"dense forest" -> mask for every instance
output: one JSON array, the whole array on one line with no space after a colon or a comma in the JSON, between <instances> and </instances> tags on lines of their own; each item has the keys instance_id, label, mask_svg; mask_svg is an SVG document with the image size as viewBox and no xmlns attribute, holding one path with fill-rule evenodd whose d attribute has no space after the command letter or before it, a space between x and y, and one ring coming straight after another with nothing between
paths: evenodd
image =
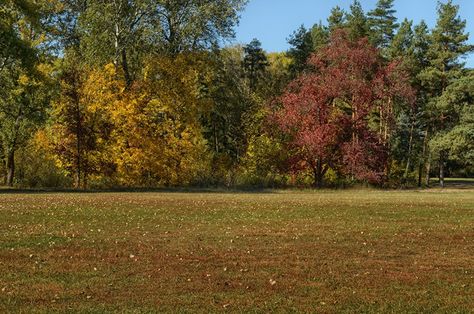
<instances>
[{"instance_id":1,"label":"dense forest","mask_svg":"<svg viewBox=\"0 0 474 314\"><path fill-rule=\"evenodd\" d=\"M379 0L375 7L367 11L355 0L347 11L335 6L326 22L319 22L309 29L302 26L287 38L291 47L287 52L266 53L257 39L243 45L229 45L247 0L2 0L0 12L0 179L7 186L96 188L184 186L250 186L273 187L295 186L338 187L359 184L387 187L428 185L432 176L443 186L445 176L474 176L474 71L465 67L464 58L473 51L459 7L450 1L439 2L437 24L431 29L424 21L416 25L410 20L397 21L393 0Z\"/></svg>"}]
</instances>

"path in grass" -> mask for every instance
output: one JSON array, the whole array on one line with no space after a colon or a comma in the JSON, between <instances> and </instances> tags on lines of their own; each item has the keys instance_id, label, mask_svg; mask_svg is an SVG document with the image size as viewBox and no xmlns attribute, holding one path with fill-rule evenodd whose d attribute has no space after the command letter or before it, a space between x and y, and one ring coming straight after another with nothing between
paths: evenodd
<instances>
[{"instance_id":1,"label":"path in grass","mask_svg":"<svg viewBox=\"0 0 474 314\"><path fill-rule=\"evenodd\" d=\"M61 311L96 312L133 310L137 312L158 311L176 312L185 309L191 312L242 311L265 312L273 311L372 312L465 312L474 311L474 190L444 191L427 192L388 192L372 191L252 193L248 194L190 193L0 194L0 311Z\"/></svg>"}]
</instances>

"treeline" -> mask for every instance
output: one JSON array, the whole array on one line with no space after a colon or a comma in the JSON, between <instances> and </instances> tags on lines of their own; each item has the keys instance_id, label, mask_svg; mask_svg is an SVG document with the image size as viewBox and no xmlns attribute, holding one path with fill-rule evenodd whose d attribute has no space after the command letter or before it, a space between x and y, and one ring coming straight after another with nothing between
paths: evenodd
<instances>
[{"instance_id":1,"label":"treeline","mask_svg":"<svg viewBox=\"0 0 474 314\"><path fill-rule=\"evenodd\" d=\"M288 39L292 49L281 53L266 53L257 39L243 46L222 47L234 34L234 30L246 0L5 0L0 9L0 175L8 186L93 188L126 186L144 187L201 185L252 186L345 186L357 183L389 186L429 184L430 177L438 176L442 185L446 175L465 176L474 175L474 72L465 67L463 58L472 51L458 7L450 1L438 4L438 22L432 30L423 22L417 25L408 20L396 21L393 0L381 0L366 14L357 0L353 2L348 13L336 6L325 23L320 22L309 29L299 28Z\"/></svg>"}]
</instances>

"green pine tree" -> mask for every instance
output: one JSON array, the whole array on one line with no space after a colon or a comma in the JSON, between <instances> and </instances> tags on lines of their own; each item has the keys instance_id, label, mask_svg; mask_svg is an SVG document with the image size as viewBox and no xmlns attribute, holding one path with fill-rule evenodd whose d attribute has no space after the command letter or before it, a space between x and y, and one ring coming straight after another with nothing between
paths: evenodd
<instances>
[{"instance_id":1,"label":"green pine tree","mask_svg":"<svg viewBox=\"0 0 474 314\"><path fill-rule=\"evenodd\" d=\"M313 50L316 51L320 48L324 46L328 43L329 36L329 32L327 27L323 25L321 21L319 23L314 25L311 30L311 35L313 47Z\"/></svg>"},{"instance_id":2,"label":"green pine tree","mask_svg":"<svg viewBox=\"0 0 474 314\"><path fill-rule=\"evenodd\" d=\"M337 29L344 27L346 22L346 14L343 9L341 9L338 5L331 10L331 13L327 20L329 32L333 32L336 28Z\"/></svg>"},{"instance_id":3,"label":"green pine tree","mask_svg":"<svg viewBox=\"0 0 474 314\"><path fill-rule=\"evenodd\" d=\"M399 25L395 16L396 10L392 8L394 0L378 0L376 8L368 13L368 22L370 30L371 38L371 42L377 47L383 48L387 48L390 44L395 35L395 32Z\"/></svg>"},{"instance_id":4,"label":"green pine tree","mask_svg":"<svg viewBox=\"0 0 474 314\"><path fill-rule=\"evenodd\" d=\"M307 60L314 51L314 47L312 33L306 29L302 24L290 37L287 42L292 46L287 53L287 54L293 61L290 67L290 72L293 77L307 69Z\"/></svg>"},{"instance_id":5,"label":"green pine tree","mask_svg":"<svg viewBox=\"0 0 474 314\"><path fill-rule=\"evenodd\" d=\"M369 26L367 17L362 7L360 2L358 0L354 0L350 7L350 12L346 14L347 24L347 28L349 32L351 40L357 40L364 37L367 37L369 33Z\"/></svg>"},{"instance_id":6,"label":"green pine tree","mask_svg":"<svg viewBox=\"0 0 474 314\"><path fill-rule=\"evenodd\" d=\"M251 91L255 91L259 82L263 77L268 66L268 61L264 51L261 46L261 42L257 39L253 39L249 44L244 47L244 54L243 67L246 76L248 80Z\"/></svg>"},{"instance_id":7,"label":"green pine tree","mask_svg":"<svg viewBox=\"0 0 474 314\"><path fill-rule=\"evenodd\" d=\"M407 19L403 19L405 20L401 23L397 33L393 37L390 41L390 45L387 48L387 54L390 59L395 59L401 56L404 62L411 62L406 57L414 57L413 47L413 40L414 36L412 26L413 22Z\"/></svg>"},{"instance_id":8,"label":"green pine tree","mask_svg":"<svg viewBox=\"0 0 474 314\"><path fill-rule=\"evenodd\" d=\"M430 46L427 52L429 66L419 74L424 86L428 91L430 118L430 131L433 136L431 136L430 147L439 147L431 152L434 160L438 161L440 185L444 186L445 167L448 155L447 150L438 144L440 136L438 135L448 132L453 126L453 122L457 120L453 115L454 110L450 104L442 100L447 89L458 80L465 75L465 64L461 59L473 50L473 46L468 44L468 35L465 31L466 23L459 15L459 7L450 0L446 4L438 3L438 16L437 23L430 36ZM428 174L430 166L428 165Z\"/></svg>"}]
</instances>

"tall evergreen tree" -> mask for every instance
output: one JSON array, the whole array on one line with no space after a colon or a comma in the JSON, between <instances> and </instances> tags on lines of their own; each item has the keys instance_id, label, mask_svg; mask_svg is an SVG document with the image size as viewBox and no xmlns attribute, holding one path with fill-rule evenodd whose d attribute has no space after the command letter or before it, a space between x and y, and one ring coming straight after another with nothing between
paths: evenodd
<instances>
[{"instance_id":1,"label":"tall evergreen tree","mask_svg":"<svg viewBox=\"0 0 474 314\"><path fill-rule=\"evenodd\" d=\"M242 62L244 55L243 47L238 46L236 47L229 47L221 50L215 55L216 59L215 71L217 75L211 89L211 97L214 103L211 112L204 122L205 130L204 134L207 138L210 146L215 155L221 157L236 161L245 149L245 131L243 127L243 118L245 113L252 105L252 96Z\"/></svg>"},{"instance_id":2,"label":"tall evergreen tree","mask_svg":"<svg viewBox=\"0 0 474 314\"><path fill-rule=\"evenodd\" d=\"M321 21L319 23L314 25L311 29L311 34L313 46L313 51L316 51L327 44L329 40L329 32L327 27L323 25Z\"/></svg>"},{"instance_id":3,"label":"tall evergreen tree","mask_svg":"<svg viewBox=\"0 0 474 314\"><path fill-rule=\"evenodd\" d=\"M293 61L290 67L290 71L292 76L294 77L300 73L307 69L307 61L309 57L314 50L313 42L313 38L311 32L306 29L302 24L290 37L288 40L288 42L291 46L287 54Z\"/></svg>"},{"instance_id":4,"label":"tall evergreen tree","mask_svg":"<svg viewBox=\"0 0 474 314\"><path fill-rule=\"evenodd\" d=\"M415 134L417 130L416 106L406 106L400 105L395 112L396 128L392 138L391 153L392 158L401 165L405 162L405 173L402 179L404 184L407 181L408 173L411 168L412 159L415 143ZM416 75L412 72L414 61L414 56L412 47L413 41L412 21L405 19L391 41L390 46L385 49L385 56L392 60L397 60L410 76L410 82L413 83L413 77Z\"/></svg>"},{"instance_id":5,"label":"tall evergreen tree","mask_svg":"<svg viewBox=\"0 0 474 314\"><path fill-rule=\"evenodd\" d=\"M372 43L377 47L383 48L387 48L390 44L395 35L395 32L399 25L395 16L396 11L393 7L394 0L378 0L376 8L368 13L368 22L370 30L370 38Z\"/></svg>"},{"instance_id":6,"label":"tall evergreen tree","mask_svg":"<svg viewBox=\"0 0 474 314\"><path fill-rule=\"evenodd\" d=\"M390 41L390 45L387 47L389 59L394 59L401 56L403 60L408 55L412 55L412 51L413 37L414 36L412 26L413 22L405 18L397 32ZM407 59L402 61L408 61Z\"/></svg>"},{"instance_id":7,"label":"tall evergreen tree","mask_svg":"<svg viewBox=\"0 0 474 314\"><path fill-rule=\"evenodd\" d=\"M421 73L422 70L429 65L428 57L427 56L430 44L429 27L423 19L419 24L414 26L414 33L412 45L413 45L413 52L415 56L418 63L418 73Z\"/></svg>"},{"instance_id":8,"label":"tall evergreen tree","mask_svg":"<svg viewBox=\"0 0 474 314\"><path fill-rule=\"evenodd\" d=\"M443 132L438 132L431 142L431 147L435 153L443 152L447 161L454 163L462 167L474 166L474 72L471 72L449 85L439 100L439 104L450 109L450 127Z\"/></svg>"},{"instance_id":9,"label":"tall evergreen tree","mask_svg":"<svg viewBox=\"0 0 474 314\"><path fill-rule=\"evenodd\" d=\"M394 157L399 163L405 167L402 182L407 182L410 178L415 180L415 170L418 174L418 183L421 187L421 181L423 170L423 161L425 157L426 149L426 143L425 139L426 129L426 89L424 89L418 77L419 73L425 69L427 65L426 58L428 43L428 28L424 21L412 28L412 21L405 19L401 24L390 45L387 51L387 56L392 59L398 59L401 63L406 72L410 74L410 83L417 92L417 97L416 102L412 106L401 108L402 110L398 112L397 132L395 137L396 141L392 153Z\"/></svg>"},{"instance_id":10,"label":"tall evergreen tree","mask_svg":"<svg viewBox=\"0 0 474 314\"><path fill-rule=\"evenodd\" d=\"M421 130L421 135L419 139L421 142L419 149L418 162L418 186L421 187L424 168L429 158L428 141L428 129L429 125L428 120L429 114L427 106L428 98L428 91L422 80L422 74L429 65L428 52L430 45L429 29L426 23L422 20L419 24L414 27L412 46L412 51L414 58L414 63L411 67L411 71L413 79L413 84L418 92L417 95L417 103L418 120L417 124Z\"/></svg>"},{"instance_id":11,"label":"tall evergreen tree","mask_svg":"<svg viewBox=\"0 0 474 314\"><path fill-rule=\"evenodd\" d=\"M443 133L452 128L452 124L455 119L453 116L454 109L441 99L443 95L450 85L454 83L463 76L465 72L464 68L465 64L461 59L468 53L473 51L473 47L467 43L469 35L465 33L466 21L459 16L459 7L450 0L446 4L438 3L438 16L437 23L430 36L430 46L428 50L429 65L420 75L424 84L428 90L430 99L429 104L429 110L431 114L430 121L430 132L433 133L431 139L430 147L437 146L436 143L439 134ZM440 185L444 186L445 169L447 158L447 153L445 149L439 149L433 152L433 156L434 160L438 161ZM430 164L428 164L427 171L429 175Z\"/></svg>"},{"instance_id":12,"label":"tall evergreen tree","mask_svg":"<svg viewBox=\"0 0 474 314\"><path fill-rule=\"evenodd\" d=\"M343 9L342 10L339 6L335 6L331 11L331 13L327 20L329 32L333 32L336 29L344 27L344 26L346 22L346 14Z\"/></svg>"},{"instance_id":13,"label":"tall evergreen tree","mask_svg":"<svg viewBox=\"0 0 474 314\"><path fill-rule=\"evenodd\" d=\"M243 66L246 76L248 80L251 91L256 91L259 82L264 76L266 69L268 66L268 61L264 51L261 46L261 42L257 39L253 39L249 44L244 47L244 53Z\"/></svg>"},{"instance_id":14,"label":"tall evergreen tree","mask_svg":"<svg viewBox=\"0 0 474 314\"><path fill-rule=\"evenodd\" d=\"M364 37L368 37L369 29L368 20L360 2L358 0L354 0L350 7L350 12L346 14L347 23L347 27L351 40L357 40Z\"/></svg>"}]
</instances>

